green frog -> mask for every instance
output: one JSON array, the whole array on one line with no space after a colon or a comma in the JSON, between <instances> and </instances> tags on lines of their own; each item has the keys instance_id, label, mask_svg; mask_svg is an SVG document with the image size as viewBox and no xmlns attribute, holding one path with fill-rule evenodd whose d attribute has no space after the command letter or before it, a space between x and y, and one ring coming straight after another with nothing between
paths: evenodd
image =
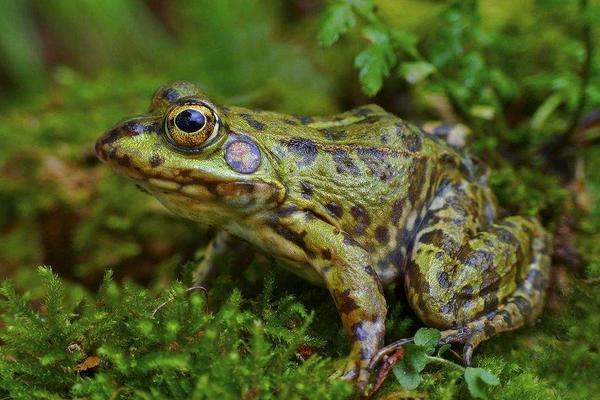
<instances>
[{"instance_id":1,"label":"green frog","mask_svg":"<svg viewBox=\"0 0 600 400\"><path fill-rule=\"evenodd\" d=\"M307 280L325 287L332 297L351 342L349 356L335 376L352 381L364 389L375 362L406 342L402 340L384 348L387 306L383 288L396 282L404 286L408 304L425 324L443 330L440 344L457 343L464 345L464 362L469 365L474 348L488 338L533 322L541 312L549 279L550 257L550 238L536 218L500 215L496 200L487 183L487 168L460 147L449 129L439 128L430 134L373 104L328 117L309 117L215 105L193 83L175 82L160 88L154 95L148 112L120 123L105 133L95 144L98 157L158 199L167 208L178 215L219 229L194 275L198 285L218 267L217 258L240 240L271 256L283 266Z\"/></svg>"}]
</instances>

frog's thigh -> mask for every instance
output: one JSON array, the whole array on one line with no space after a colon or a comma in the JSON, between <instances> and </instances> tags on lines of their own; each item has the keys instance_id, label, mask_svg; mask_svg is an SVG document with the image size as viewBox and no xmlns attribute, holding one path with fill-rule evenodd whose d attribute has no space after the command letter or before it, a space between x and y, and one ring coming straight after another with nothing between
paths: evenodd
<instances>
[{"instance_id":1,"label":"frog's thigh","mask_svg":"<svg viewBox=\"0 0 600 400\"><path fill-rule=\"evenodd\" d=\"M346 374L346 378L356 378L359 384L364 384L368 376L367 367L370 360L383 344L387 307L380 282L372 267L370 255L354 240L347 234L307 213L298 211L292 215L279 218L269 223L272 229L302 249L309 263L320 274L333 298L345 329L350 336L352 347L348 362L342 373Z\"/></svg>"},{"instance_id":2,"label":"frog's thigh","mask_svg":"<svg viewBox=\"0 0 600 400\"><path fill-rule=\"evenodd\" d=\"M223 230L219 230L207 246L203 258L197 264L193 273L193 282L195 286L199 286L205 284L208 279L216 273L218 266L222 264L229 253L235 260L230 260L235 263L243 259L247 259L249 254L253 253L247 244L236 237ZM237 250L234 252L231 250ZM233 256L235 253L236 257Z\"/></svg>"},{"instance_id":3,"label":"frog's thigh","mask_svg":"<svg viewBox=\"0 0 600 400\"><path fill-rule=\"evenodd\" d=\"M442 194L442 201L433 201L424 218L426 225L417 233L408 266L405 281L410 302L415 311L424 322L440 328L449 328L470 326L477 330L486 330L485 336L482 340L498 332L514 329L535 318L541 310L548 279L549 262L547 237L537 220L518 217L510 217L485 227L482 218L477 211L478 203L474 197L477 191L464 185L448 189ZM452 341L466 341L473 332L463 330L464 338L455 337Z\"/></svg>"}]
</instances>

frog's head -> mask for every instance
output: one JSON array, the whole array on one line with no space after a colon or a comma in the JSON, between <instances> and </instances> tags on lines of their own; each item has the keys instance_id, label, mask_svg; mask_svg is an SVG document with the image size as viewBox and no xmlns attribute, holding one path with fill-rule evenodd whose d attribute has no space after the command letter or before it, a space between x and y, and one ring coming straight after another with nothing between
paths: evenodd
<instances>
[{"instance_id":1,"label":"frog's head","mask_svg":"<svg viewBox=\"0 0 600 400\"><path fill-rule=\"evenodd\" d=\"M155 196L168 208L182 216L210 224L220 224L223 219L246 215L274 207L284 200L286 188L278 182L266 153L268 144L257 140L251 126L240 126L237 116L229 115L229 109L216 107L194 85L184 82L176 82L159 89L154 95L148 113L122 121L105 133L96 143L96 152L99 158Z\"/></svg>"}]
</instances>

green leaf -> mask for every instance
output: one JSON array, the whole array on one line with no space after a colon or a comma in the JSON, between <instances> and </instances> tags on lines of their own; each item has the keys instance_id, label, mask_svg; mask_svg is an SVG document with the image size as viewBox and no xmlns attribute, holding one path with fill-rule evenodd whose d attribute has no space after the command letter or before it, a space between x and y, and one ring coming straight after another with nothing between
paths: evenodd
<instances>
[{"instance_id":1,"label":"green leaf","mask_svg":"<svg viewBox=\"0 0 600 400\"><path fill-rule=\"evenodd\" d=\"M322 46L331 46L338 40L340 36L356 25L356 18L351 6L348 3L340 2L332 4L328 7L323 16L320 29L318 35L319 44Z\"/></svg>"},{"instance_id":2,"label":"green leaf","mask_svg":"<svg viewBox=\"0 0 600 400\"><path fill-rule=\"evenodd\" d=\"M465 370L464 377L470 393L474 398L487 399L488 395L486 389L489 386L496 386L500 384L500 382L498 378L487 370L480 368L475 368L467 367Z\"/></svg>"},{"instance_id":3,"label":"green leaf","mask_svg":"<svg viewBox=\"0 0 600 400\"><path fill-rule=\"evenodd\" d=\"M423 347L429 355L437 346L441 338L441 333L437 329L431 328L420 328L416 333L414 337L414 341L415 345Z\"/></svg>"},{"instance_id":4,"label":"green leaf","mask_svg":"<svg viewBox=\"0 0 600 400\"><path fill-rule=\"evenodd\" d=\"M417 48L418 38L413 33L409 32L399 29L395 29L391 31L391 36L394 46L399 48L410 56L414 58L418 58L418 52Z\"/></svg>"},{"instance_id":5,"label":"green leaf","mask_svg":"<svg viewBox=\"0 0 600 400\"><path fill-rule=\"evenodd\" d=\"M376 94L381 88L383 83L383 79L389 75L390 70L396 62L396 57L390 42L389 35L384 31L371 26L364 29L363 33L366 38L371 44L356 56L354 64L359 70L359 78L363 90L367 95L372 96Z\"/></svg>"},{"instance_id":6,"label":"green leaf","mask_svg":"<svg viewBox=\"0 0 600 400\"><path fill-rule=\"evenodd\" d=\"M444 353L450 349L451 347L451 345L449 344L444 344L438 349L437 353L437 357L442 357Z\"/></svg>"},{"instance_id":7,"label":"green leaf","mask_svg":"<svg viewBox=\"0 0 600 400\"><path fill-rule=\"evenodd\" d=\"M394 374L398 381L405 389L412 390L416 389L419 385L421 383L422 379L419 373L412 370L407 370L409 369L402 368L401 364L397 364L393 370Z\"/></svg>"},{"instance_id":8,"label":"green leaf","mask_svg":"<svg viewBox=\"0 0 600 400\"><path fill-rule=\"evenodd\" d=\"M418 61L414 62L405 62L400 65L399 72L402 77L410 84L415 84L421 81L431 74L436 70L435 66L427 62Z\"/></svg>"},{"instance_id":9,"label":"green leaf","mask_svg":"<svg viewBox=\"0 0 600 400\"><path fill-rule=\"evenodd\" d=\"M547 98L538 108L531 118L531 127L536 130L540 130L543 126L545 122L548 118L557 108L564 100L563 95L559 93L555 93Z\"/></svg>"},{"instance_id":10,"label":"green leaf","mask_svg":"<svg viewBox=\"0 0 600 400\"><path fill-rule=\"evenodd\" d=\"M401 362L394 367L394 373L400 384L407 389L411 390L416 388L422 380L420 374L428 363L427 355L425 347L412 344L404 346L405 351Z\"/></svg>"},{"instance_id":11,"label":"green leaf","mask_svg":"<svg viewBox=\"0 0 600 400\"><path fill-rule=\"evenodd\" d=\"M472 106L469 110L470 114L475 117L486 120L491 120L496 116L496 110L493 106L477 104Z\"/></svg>"}]
</instances>

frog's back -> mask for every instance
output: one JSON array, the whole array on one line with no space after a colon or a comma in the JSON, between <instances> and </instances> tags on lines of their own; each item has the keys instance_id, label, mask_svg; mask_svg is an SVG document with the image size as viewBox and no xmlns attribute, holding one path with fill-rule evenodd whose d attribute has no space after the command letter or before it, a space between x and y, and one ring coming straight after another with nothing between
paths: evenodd
<instances>
[{"instance_id":1,"label":"frog's back","mask_svg":"<svg viewBox=\"0 0 600 400\"><path fill-rule=\"evenodd\" d=\"M275 158L281 160L280 172L287 187L287 201L294 206L311 211L347 233L381 262L380 270L392 265L399 266L412 232L425 203L435 195L435 190L443 179L461 178L461 166L464 158L462 154L438 139L377 106L365 106L329 117L304 119L302 124L313 129L303 131L302 138L292 135L280 136L278 144L273 147Z\"/></svg>"}]
</instances>

